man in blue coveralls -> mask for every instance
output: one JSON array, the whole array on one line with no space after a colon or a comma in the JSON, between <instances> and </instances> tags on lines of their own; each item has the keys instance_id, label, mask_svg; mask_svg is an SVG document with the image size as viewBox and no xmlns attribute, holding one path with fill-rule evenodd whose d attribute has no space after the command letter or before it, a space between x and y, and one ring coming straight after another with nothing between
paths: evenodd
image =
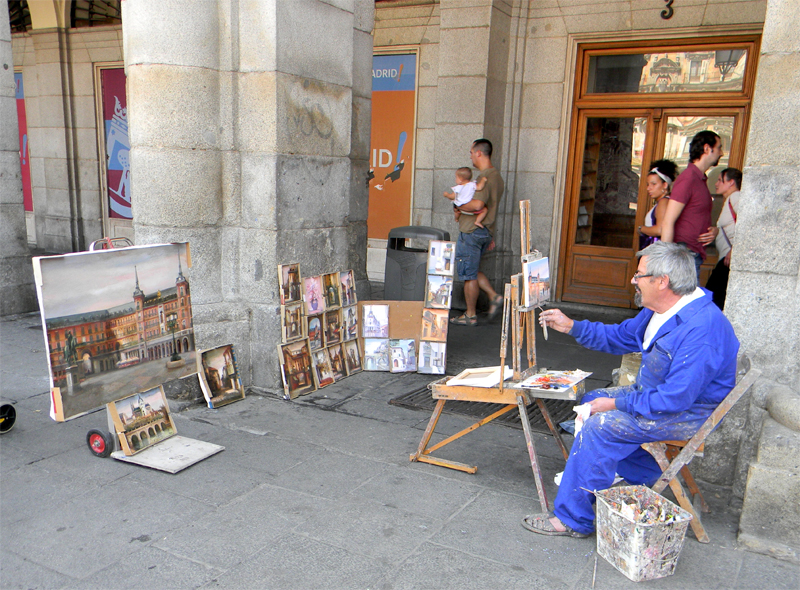
<instances>
[{"instance_id":1,"label":"man in blue coveralls","mask_svg":"<svg viewBox=\"0 0 800 590\"><path fill-rule=\"evenodd\" d=\"M611 486L616 472L631 484L653 485L662 472L652 456L640 447L641 443L668 440L687 440L693 435L734 386L739 343L729 322L713 302L711 292L698 287L693 255L684 245L659 241L637 253L639 264L632 280L636 292L635 303L644 309L635 317L616 325L572 320L556 309L541 312L540 323L573 336L585 347L614 354L642 352L642 362L635 385L596 390L584 395L582 402L591 404L591 414L574 441L552 512L526 516L521 523L527 529L540 534L585 537L594 531L594 495L586 490L601 490Z\"/></svg>"}]
</instances>

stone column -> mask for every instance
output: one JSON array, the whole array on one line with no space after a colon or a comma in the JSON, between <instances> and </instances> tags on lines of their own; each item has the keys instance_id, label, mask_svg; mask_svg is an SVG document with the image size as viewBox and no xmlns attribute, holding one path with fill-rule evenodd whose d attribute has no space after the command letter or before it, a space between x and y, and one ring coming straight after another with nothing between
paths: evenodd
<instances>
[{"instance_id":1,"label":"stone column","mask_svg":"<svg viewBox=\"0 0 800 590\"><path fill-rule=\"evenodd\" d=\"M504 254L512 250L511 235L505 235L506 215L513 215L514 207L510 203L511 190L508 184L508 170L504 163L506 100L511 20L511 3L503 0L484 0L467 3L456 0L441 0L440 8L439 68L436 115L433 188L432 226L451 228L451 233L458 230L452 220L452 207L441 195L442 191L453 185L453 173L458 167L470 165L468 152L473 141L484 136L493 143L493 165L501 171L507 184L503 199L499 204L495 232L498 249L485 257L481 268L498 288L511 271L504 268ZM461 294L461 289L455 289L454 294Z\"/></svg>"},{"instance_id":2,"label":"stone column","mask_svg":"<svg viewBox=\"0 0 800 590\"><path fill-rule=\"evenodd\" d=\"M302 276L353 268L362 288L367 286L365 265L367 192L365 182L369 140L372 3L367 0L330 3L318 0L201 2L187 12L184 1L141 0L123 3L123 24L128 90L135 234L137 244L184 240L191 242L193 262L191 277L197 338L201 348L234 342L246 383L274 391L280 388L277 350L280 334L277 265L299 261Z\"/></svg>"},{"instance_id":3,"label":"stone column","mask_svg":"<svg viewBox=\"0 0 800 590\"><path fill-rule=\"evenodd\" d=\"M793 0L769 0L764 28L754 97L740 207L731 264L731 274L725 310L735 329L744 350L764 373L762 380L756 384L738 462L738 472L734 487L740 491L744 482L744 505L740 524L739 541L751 549L800 562L800 533L796 525L800 516L800 389L800 205L800 146L796 140L800 130L800 96L796 90L800 83L800 5Z\"/></svg>"},{"instance_id":4,"label":"stone column","mask_svg":"<svg viewBox=\"0 0 800 590\"><path fill-rule=\"evenodd\" d=\"M29 311L37 308L30 255L28 251L20 165L18 126L15 93L14 71L11 47L11 38L7 0L0 0L0 253L0 316Z\"/></svg>"}]
</instances>

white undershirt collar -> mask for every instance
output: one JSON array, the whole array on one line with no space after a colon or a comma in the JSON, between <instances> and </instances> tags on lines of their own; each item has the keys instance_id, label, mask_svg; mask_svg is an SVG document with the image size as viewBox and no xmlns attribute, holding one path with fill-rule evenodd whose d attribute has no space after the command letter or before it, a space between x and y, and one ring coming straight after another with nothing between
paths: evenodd
<instances>
[{"instance_id":1,"label":"white undershirt collar","mask_svg":"<svg viewBox=\"0 0 800 590\"><path fill-rule=\"evenodd\" d=\"M643 343L643 349L647 351L653 338L664 324L682 309L691 302L704 296L704 292L700 287L696 287L695 291L691 294L682 296L673 306L663 313L654 313L649 322L644 334Z\"/></svg>"}]
</instances>

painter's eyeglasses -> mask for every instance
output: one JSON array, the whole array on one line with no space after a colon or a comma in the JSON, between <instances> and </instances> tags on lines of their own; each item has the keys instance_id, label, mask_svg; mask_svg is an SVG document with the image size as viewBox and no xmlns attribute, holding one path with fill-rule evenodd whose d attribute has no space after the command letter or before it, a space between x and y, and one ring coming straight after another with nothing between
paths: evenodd
<instances>
[{"instance_id":1,"label":"painter's eyeglasses","mask_svg":"<svg viewBox=\"0 0 800 590\"><path fill-rule=\"evenodd\" d=\"M638 282L639 279L644 278L655 276L651 273L645 274L639 273L641 272L637 272L632 276L633 280Z\"/></svg>"}]
</instances>

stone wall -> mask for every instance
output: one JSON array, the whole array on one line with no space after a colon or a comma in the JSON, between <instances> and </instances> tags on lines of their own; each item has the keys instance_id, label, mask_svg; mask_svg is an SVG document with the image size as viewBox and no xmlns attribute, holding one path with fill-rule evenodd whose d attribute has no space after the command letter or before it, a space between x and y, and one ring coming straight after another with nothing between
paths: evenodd
<instances>
[{"instance_id":1,"label":"stone wall","mask_svg":"<svg viewBox=\"0 0 800 590\"><path fill-rule=\"evenodd\" d=\"M0 316L28 311L36 308L36 297L33 288L33 274L27 244L20 165L17 113L15 94L14 65L8 15L7 0L0 0L0 250L2 254L0 261Z\"/></svg>"},{"instance_id":2,"label":"stone wall","mask_svg":"<svg viewBox=\"0 0 800 590\"><path fill-rule=\"evenodd\" d=\"M732 257L726 311L744 348L764 376L756 385L747 411L736 469L734 490L745 496L738 540L750 549L800 562L800 534L796 525L800 519L800 356L800 218L800 148L796 140L800 127L800 97L796 90L800 80L800 5L791 0L769 0L762 42L735 242Z\"/></svg>"},{"instance_id":3,"label":"stone wall","mask_svg":"<svg viewBox=\"0 0 800 590\"><path fill-rule=\"evenodd\" d=\"M86 29L34 29L27 33L14 33L13 50L17 65L22 66L31 160L31 179L33 198L33 245L40 251L62 253L88 249L90 243L104 235L95 96L94 63L122 62L122 32L119 25Z\"/></svg>"},{"instance_id":4,"label":"stone wall","mask_svg":"<svg viewBox=\"0 0 800 590\"><path fill-rule=\"evenodd\" d=\"M373 3L368 0L325 2L318 0L198 3L189 14L182 2L144 1L122 3L128 93L136 243L190 241L194 260L191 276L198 345L204 348L230 342L236 345L245 383L272 390L281 388L276 344L280 342L277 265L298 262L303 276L353 268L363 297L368 297L365 267L367 198L365 182L369 147ZM156 22L163 34L152 31Z\"/></svg>"}]
</instances>

